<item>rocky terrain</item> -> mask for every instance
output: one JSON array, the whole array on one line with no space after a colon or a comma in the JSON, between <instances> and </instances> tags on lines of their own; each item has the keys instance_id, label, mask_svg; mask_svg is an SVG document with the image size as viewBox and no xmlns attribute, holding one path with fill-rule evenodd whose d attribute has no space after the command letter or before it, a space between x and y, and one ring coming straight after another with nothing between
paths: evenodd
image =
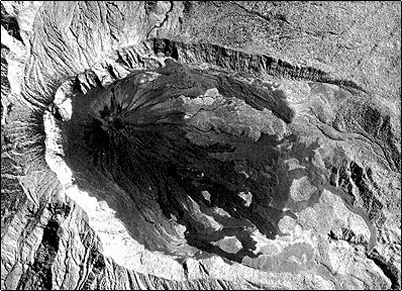
<instances>
[{"instance_id":1,"label":"rocky terrain","mask_svg":"<svg viewBox=\"0 0 402 291\"><path fill-rule=\"evenodd\" d=\"M156 1L1 1L1 289L125 289L401 289L401 5L397 2Z\"/></svg>"}]
</instances>

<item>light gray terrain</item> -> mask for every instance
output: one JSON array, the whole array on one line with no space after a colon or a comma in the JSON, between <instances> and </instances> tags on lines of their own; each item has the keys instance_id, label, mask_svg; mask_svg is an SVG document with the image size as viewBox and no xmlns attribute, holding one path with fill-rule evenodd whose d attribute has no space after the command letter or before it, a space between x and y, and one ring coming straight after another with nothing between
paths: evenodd
<instances>
[{"instance_id":1,"label":"light gray terrain","mask_svg":"<svg viewBox=\"0 0 402 291\"><path fill-rule=\"evenodd\" d=\"M388 289L401 289L401 2L371 2L183 1L1 1L1 290L136 289Z\"/></svg>"}]
</instances>

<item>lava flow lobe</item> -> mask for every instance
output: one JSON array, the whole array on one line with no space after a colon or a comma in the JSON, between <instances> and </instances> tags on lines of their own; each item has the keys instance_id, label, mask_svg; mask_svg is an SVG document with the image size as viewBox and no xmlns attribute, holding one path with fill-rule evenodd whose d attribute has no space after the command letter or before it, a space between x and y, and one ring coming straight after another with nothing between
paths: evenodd
<instances>
[{"instance_id":1,"label":"lava flow lobe","mask_svg":"<svg viewBox=\"0 0 402 291\"><path fill-rule=\"evenodd\" d=\"M296 143L297 139L292 135L279 140L277 136L261 133L257 141L229 129L224 132L216 128L202 130L196 125L210 120L189 118L186 114L188 100L194 100L210 89L216 88L224 102L209 111L227 112L234 97L255 110L269 109L278 117L290 122L294 114L280 92L248 84L217 73L201 73L170 62L166 67L153 72L149 71L138 72L103 89L97 88L73 100L73 118L65 126L68 138L67 161L75 173L88 173L85 180L94 187L107 189L107 180L117 185L129 195L134 210L130 214L130 229L134 237L150 249L173 252L170 242L180 237L170 221L186 226L185 239L190 246L240 262L245 256L256 257L255 244L251 234L257 230L271 240L279 233L278 222L285 214L283 210L289 198L289 187L294 179L303 175L311 176L311 170L299 168L290 170L283 161L291 156L313 156L313 145L306 147ZM228 236L235 237L241 244L235 250L222 249L215 243ZM318 194L321 187L319 179L314 178ZM223 117L226 123L234 123L227 117ZM247 202L243 199L245 195L253 198ZM197 112L206 111L206 105ZM202 140L211 142L197 142L197 138ZM89 187L81 183L82 188Z\"/></svg>"}]
</instances>

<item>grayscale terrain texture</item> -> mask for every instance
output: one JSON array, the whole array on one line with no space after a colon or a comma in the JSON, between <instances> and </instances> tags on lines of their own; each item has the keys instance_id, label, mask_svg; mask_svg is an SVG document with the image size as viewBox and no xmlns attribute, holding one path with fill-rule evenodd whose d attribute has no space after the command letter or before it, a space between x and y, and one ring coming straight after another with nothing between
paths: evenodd
<instances>
[{"instance_id":1,"label":"grayscale terrain texture","mask_svg":"<svg viewBox=\"0 0 402 291\"><path fill-rule=\"evenodd\" d=\"M157 1L1 1L1 289L129 289L401 289L401 2L397 2Z\"/></svg>"}]
</instances>

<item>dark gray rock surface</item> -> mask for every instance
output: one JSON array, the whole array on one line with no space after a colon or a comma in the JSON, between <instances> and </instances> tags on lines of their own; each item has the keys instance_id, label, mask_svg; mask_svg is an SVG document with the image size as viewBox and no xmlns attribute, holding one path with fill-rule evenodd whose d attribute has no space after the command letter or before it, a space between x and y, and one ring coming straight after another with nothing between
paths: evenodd
<instances>
[{"instance_id":1,"label":"dark gray rock surface","mask_svg":"<svg viewBox=\"0 0 402 291\"><path fill-rule=\"evenodd\" d=\"M158 1L43 1L1 1L1 289L378 289L401 289L401 4L396 2Z\"/></svg>"}]
</instances>

